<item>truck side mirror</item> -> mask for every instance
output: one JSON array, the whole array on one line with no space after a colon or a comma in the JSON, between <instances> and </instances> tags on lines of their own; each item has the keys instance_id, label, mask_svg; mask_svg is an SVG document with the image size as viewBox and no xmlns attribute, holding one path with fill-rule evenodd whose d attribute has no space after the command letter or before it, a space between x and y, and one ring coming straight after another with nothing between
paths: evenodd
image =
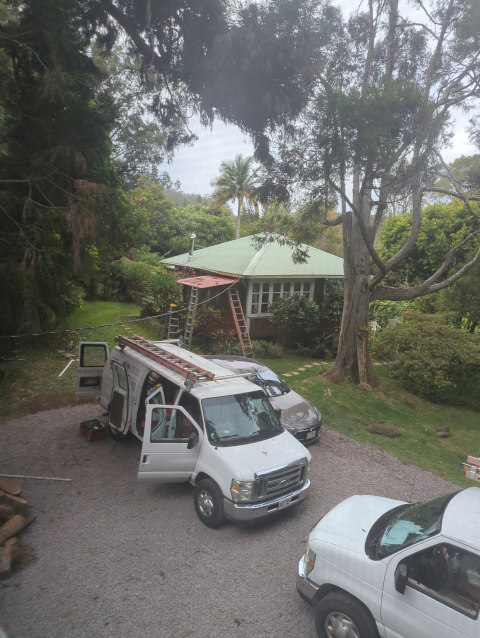
<instances>
[{"instance_id":1,"label":"truck side mirror","mask_svg":"<svg viewBox=\"0 0 480 638\"><path fill-rule=\"evenodd\" d=\"M282 412L281 408L276 408L278 409L274 409L274 411L278 419L280 420L281 416L281 412Z\"/></svg>"},{"instance_id":2,"label":"truck side mirror","mask_svg":"<svg viewBox=\"0 0 480 638\"><path fill-rule=\"evenodd\" d=\"M397 566L394 578L395 588L400 594L404 594L408 578L407 577L407 565L402 563Z\"/></svg>"},{"instance_id":3,"label":"truck side mirror","mask_svg":"<svg viewBox=\"0 0 480 638\"><path fill-rule=\"evenodd\" d=\"M199 441L199 436L197 431L196 430L190 434L187 445L187 449L192 449L196 446Z\"/></svg>"}]
</instances>

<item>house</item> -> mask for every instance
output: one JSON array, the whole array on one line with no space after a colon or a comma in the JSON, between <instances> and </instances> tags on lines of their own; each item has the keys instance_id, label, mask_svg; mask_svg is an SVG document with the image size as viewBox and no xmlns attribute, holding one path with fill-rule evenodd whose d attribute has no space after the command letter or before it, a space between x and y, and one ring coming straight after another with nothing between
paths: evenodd
<instances>
[{"instance_id":1,"label":"house","mask_svg":"<svg viewBox=\"0 0 480 638\"><path fill-rule=\"evenodd\" d=\"M252 339L274 337L280 334L280 330L269 321L268 306L278 297L297 292L319 303L324 295L325 280L329 278L343 278L343 259L307 245L301 245L309 254L307 263L295 264L292 259L292 248L275 242L269 242L257 251L254 246L253 235L162 260L165 265L185 269L193 269L195 275L218 275L239 280L237 287L246 320L248 330ZM214 307L221 310L226 326L231 328L235 328L227 295L221 295L211 302ZM199 301L213 297L222 290L221 285L207 290L199 291L204 294ZM333 327L329 325L321 328L327 330Z\"/></svg>"}]
</instances>

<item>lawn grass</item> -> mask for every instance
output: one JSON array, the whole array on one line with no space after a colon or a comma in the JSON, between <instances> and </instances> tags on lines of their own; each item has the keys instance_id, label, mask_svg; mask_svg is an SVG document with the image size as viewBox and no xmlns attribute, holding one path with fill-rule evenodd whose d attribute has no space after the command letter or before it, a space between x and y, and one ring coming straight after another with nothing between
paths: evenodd
<instances>
[{"instance_id":1,"label":"lawn grass","mask_svg":"<svg viewBox=\"0 0 480 638\"><path fill-rule=\"evenodd\" d=\"M35 410L35 401L36 397L50 397L49 405L55 408L55 397L73 391L75 387L77 365L75 361L62 376L58 376L69 362L59 354L58 350L73 342L73 353L78 354L78 341L98 341L107 342L111 350L115 345L114 338L119 334L125 335L139 333L147 338L158 339L160 326L157 320L153 320L61 334L53 337L34 338L29 340L18 340L14 348L1 364L5 376L0 383L0 420L23 416ZM140 308L133 304L110 302L95 301L84 303L83 307L55 326L56 330L80 327L85 327L130 320L140 316Z\"/></svg>"},{"instance_id":2,"label":"lawn grass","mask_svg":"<svg viewBox=\"0 0 480 638\"><path fill-rule=\"evenodd\" d=\"M385 367L377 367L376 371L383 385L382 390L363 394L354 384L335 385L321 378L318 373L326 370L329 364L306 369L297 376L284 377L283 375L315 362L314 360L295 357L279 360L263 360L263 362L285 380L291 388L314 403L322 413L324 424L355 440L385 451L408 463L422 468L465 487L479 484L464 478L459 463L465 460L467 453L480 458L480 415L475 411L431 403L404 391L397 380L392 378ZM366 426L373 421L384 421L401 430L403 435L395 439L389 439L369 433ZM435 438L435 429L442 425L449 425L451 430L451 438L443 439Z\"/></svg>"}]
</instances>

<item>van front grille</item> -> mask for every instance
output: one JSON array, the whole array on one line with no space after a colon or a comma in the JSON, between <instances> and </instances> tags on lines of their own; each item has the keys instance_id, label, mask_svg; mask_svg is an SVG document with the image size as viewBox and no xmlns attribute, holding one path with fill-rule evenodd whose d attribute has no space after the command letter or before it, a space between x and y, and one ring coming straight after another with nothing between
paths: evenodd
<instances>
[{"instance_id":1,"label":"van front grille","mask_svg":"<svg viewBox=\"0 0 480 638\"><path fill-rule=\"evenodd\" d=\"M303 484L306 470L306 465L290 468L261 479L258 483L257 498L260 500L274 498L290 491Z\"/></svg>"}]
</instances>

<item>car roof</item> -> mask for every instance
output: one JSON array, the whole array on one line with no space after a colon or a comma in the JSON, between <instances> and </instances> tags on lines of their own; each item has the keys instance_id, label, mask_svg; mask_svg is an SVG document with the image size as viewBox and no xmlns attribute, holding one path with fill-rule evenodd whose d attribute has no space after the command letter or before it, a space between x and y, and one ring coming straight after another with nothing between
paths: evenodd
<instances>
[{"instance_id":1,"label":"car roof","mask_svg":"<svg viewBox=\"0 0 480 638\"><path fill-rule=\"evenodd\" d=\"M444 513L442 523L442 535L465 543L479 550L480 550L480 488L475 487L471 487L457 493L449 502Z\"/></svg>"},{"instance_id":2,"label":"car roof","mask_svg":"<svg viewBox=\"0 0 480 638\"><path fill-rule=\"evenodd\" d=\"M229 379L225 379L206 381L197 381L190 392L194 396L200 399L251 392L259 392L258 386L249 381L245 378L239 377ZM143 364L149 369L158 373L169 379L179 386L184 387L185 378L176 372L165 367L145 355L139 353L129 347L125 347L124 354L132 358ZM181 349L181 358L190 361L194 365L199 366L208 371L214 373L215 377L224 377L229 374L225 367L213 361L209 361L201 356L184 349ZM179 353L179 348L175 345L163 342L154 342L166 350L170 350L174 354ZM120 352L118 345L112 352Z\"/></svg>"}]
</instances>

